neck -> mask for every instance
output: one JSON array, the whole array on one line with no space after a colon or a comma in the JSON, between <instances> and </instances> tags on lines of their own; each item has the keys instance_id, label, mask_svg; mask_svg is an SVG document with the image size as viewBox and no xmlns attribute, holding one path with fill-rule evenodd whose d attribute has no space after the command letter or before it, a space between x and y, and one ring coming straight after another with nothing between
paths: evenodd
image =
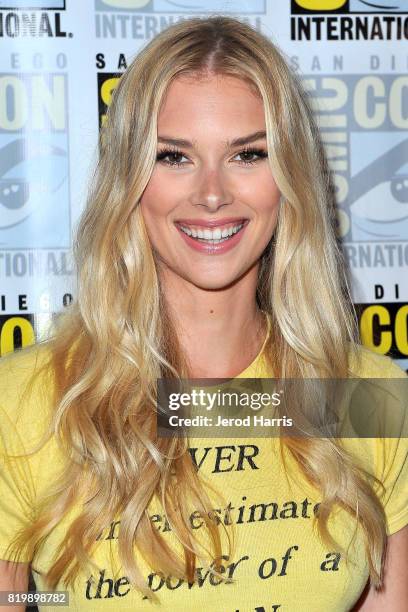
<instances>
[{"instance_id":1,"label":"neck","mask_svg":"<svg viewBox=\"0 0 408 612\"><path fill-rule=\"evenodd\" d=\"M254 273L253 278L246 279L246 282L237 283L221 290L206 290L185 282L181 283L177 276L177 282L169 284L167 278L162 285L167 307L182 349L188 360L190 367L190 376L196 378L216 377L225 378L233 377L242 372L255 359L265 340L268 324L266 316L259 308L256 302L256 283L257 277Z\"/></svg>"}]
</instances>

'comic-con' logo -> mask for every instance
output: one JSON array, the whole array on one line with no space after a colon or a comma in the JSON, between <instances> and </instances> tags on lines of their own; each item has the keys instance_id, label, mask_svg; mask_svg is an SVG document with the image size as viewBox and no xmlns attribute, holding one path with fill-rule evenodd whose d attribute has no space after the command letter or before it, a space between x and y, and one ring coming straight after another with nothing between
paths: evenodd
<instances>
[{"instance_id":1,"label":"'comic-con' logo","mask_svg":"<svg viewBox=\"0 0 408 612\"><path fill-rule=\"evenodd\" d=\"M392 302L390 303L381 302L372 304L356 304L356 310L358 314L361 339L364 345L376 352L381 354L388 355L396 359L403 359L408 357L408 304L401 302Z\"/></svg>"},{"instance_id":2,"label":"'comic-con' logo","mask_svg":"<svg viewBox=\"0 0 408 612\"><path fill-rule=\"evenodd\" d=\"M408 39L408 17L404 16L408 14L408 0L375 0L375 2L368 0L291 0L291 40L298 40L401 40Z\"/></svg>"},{"instance_id":3,"label":"'comic-con' logo","mask_svg":"<svg viewBox=\"0 0 408 612\"><path fill-rule=\"evenodd\" d=\"M408 77L404 74L344 74L340 75L311 75L304 78L303 83L309 93L333 178L341 223L340 232L343 241L349 243L366 243L354 251L350 250L349 256L351 268L374 268L401 265L396 244L406 242L408 231L408 120L405 110L405 93L408 87ZM383 251L375 250L381 242Z\"/></svg>"},{"instance_id":4,"label":"'comic-con' logo","mask_svg":"<svg viewBox=\"0 0 408 612\"><path fill-rule=\"evenodd\" d=\"M297 7L305 9L308 11L320 12L325 11L333 11L344 7L344 5L348 4L348 0L294 0L295 9Z\"/></svg>"},{"instance_id":5,"label":"'comic-con' logo","mask_svg":"<svg viewBox=\"0 0 408 612\"><path fill-rule=\"evenodd\" d=\"M13 312L9 314L0 314L0 357L17 350L34 344L48 337L55 319L56 313L52 312ZM71 303L73 298L71 294L66 293L64 297L64 307Z\"/></svg>"},{"instance_id":6,"label":"'comic-con' logo","mask_svg":"<svg viewBox=\"0 0 408 612\"><path fill-rule=\"evenodd\" d=\"M65 11L66 7L66 0L0 0L0 37L23 38L28 37L35 38L54 37L58 38L73 37L72 33L68 33L63 29L60 11Z\"/></svg>"},{"instance_id":7,"label":"'comic-con' logo","mask_svg":"<svg viewBox=\"0 0 408 612\"><path fill-rule=\"evenodd\" d=\"M52 73L28 74L0 74L0 249L70 248L69 170L68 147L67 90L67 75L60 73Z\"/></svg>"},{"instance_id":8,"label":"'comic-con' logo","mask_svg":"<svg viewBox=\"0 0 408 612\"><path fill-rule=\"evenodd\" d=\"M0 357L17 349L26 347L35 343L36 339L34 323L34 319L35 315L26 313L24 314L19 313L17 314L0 315Z\"/></svg>"},{"instance_id":9,"label":"'comic-con' logo","mask_svg":"<svg viewBox=\"0 0 408 612\"><path fill-rule=\"evenodd\" d=\"M114 73L98 73L97 77L98 97L98 106L99 126L102 127L104 123L107 109L111 102L112 94L118 83L121 75Z\"/></svg>"}]
</instances>

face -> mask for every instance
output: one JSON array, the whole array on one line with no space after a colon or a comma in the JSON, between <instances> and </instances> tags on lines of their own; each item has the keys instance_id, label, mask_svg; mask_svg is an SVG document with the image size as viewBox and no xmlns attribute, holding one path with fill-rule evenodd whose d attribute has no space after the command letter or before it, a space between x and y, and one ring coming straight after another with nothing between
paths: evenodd
<instances>
[{"instance_id":1,"label":"face","mask_svg":"<svg viewBox=\"0 0 408 612\"><path fill-rule=\"evenodd\" d=\"M217 75L198 80L184 75L172 81L158 117L158 153L154 170L140 201L142 214L160 272L165 273L167 277L177 277L204 289L222 289L251 272L256 274L260 258L276 227L280 194L268 164L263 103L246 82L234 77Z\"/></svg>"}]
</instances>

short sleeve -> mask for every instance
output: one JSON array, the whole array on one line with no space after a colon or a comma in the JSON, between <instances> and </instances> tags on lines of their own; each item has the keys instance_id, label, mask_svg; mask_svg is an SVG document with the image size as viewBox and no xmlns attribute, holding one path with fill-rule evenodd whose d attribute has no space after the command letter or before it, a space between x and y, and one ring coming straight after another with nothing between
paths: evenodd
<instances>
[{"instance_id":1,"label":"short sleeve","mask_svg":"<svg viewBox=\"0 0 408 612\"><path fill-rule=\"evenodd\" d=\"M33 389L28 384L32 375L40 364L44 354L35 347L3 357L0 361L0 559L27 562L31 560L26 548L21 550L17 558L8 547L23 527L33 523L37 515L36 501L43 482L47 480L49 473L49 466L55 463L50 454L50 446L45 445L36 452L35 448L42 438L47 424L45 407L46 403L39 389L41 385L34 385L34 389L25 395L26 389Z\"/></svg>"},{"instance_id":2,"label":"short sleeve","mask_svg":"<svg viewBox=\"0 0 408 612\"><path fill-rule=\"evenodd\" d=\"M18 557L14 557L8 548L14 538L23 527L32 521L33 513L33 501L35 496L31 471L27 457L14 458L12 456L26 452L23 442L13 421L6 410L0 406L0 559L27 562L31 560L26 551L21 551Z\"/></svg>"},{"instance_id":3,"label":"short sleeve","mask_svg":"<svg viewBox=\"0 0 408 612\"><path fill-rule=\"evenodd\" d=\"M390 535L398 531L408 524L408 421L407 396L401 398L401 404L405 406L402 414L400 428L402 437L382 438L377 438L377 474L385 487L380 496L386 518L387 535ZM390 360L389 364L385 373L386 378L408 378L405 372L396 364ZM397 388L403 391L408 389L408 380L404 380L403 384Z\"/></svg>"}]
</instances>

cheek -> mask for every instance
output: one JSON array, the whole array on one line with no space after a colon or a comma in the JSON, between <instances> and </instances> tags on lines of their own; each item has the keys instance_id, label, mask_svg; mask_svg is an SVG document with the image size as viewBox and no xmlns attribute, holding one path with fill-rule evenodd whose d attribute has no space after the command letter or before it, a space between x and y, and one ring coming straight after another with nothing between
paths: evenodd
<instances>
[{"instance_id":1,"label":"cheek","mask_svg":"<svg viewBox=\"0 0 408 612\"><path fill-rule=\"evenodd\" d=\"M140 200L140 204L141 212L146 230L153 250L163 256L163 246L165 241L169 238L167 221L168 215L174 207L176 199L172 194L167 182L159 179L161 177L151 177L149 182L144 191Z\"/></svg>"},{"instance_id":2,"label":"cheek","mask_svg":"<svg viewBox=\"0 0 408 612\"><path fill-rule=\"evenodd\" d=\"M151 178L147 186L144 191L140 201L141 211L146 224L151 226L151 230L154 231L155 224L159 223L161 219L165 219L167 214L171 211L174 206L175 199L171 190L166 182L158 179Z\"/></svg>"},{"instance_id":3,"label":"cheek","mask_svg":"<svg viewBox=\"0 0 408 612\"><path fill-rule=\"evenodd\" d=\"M268 208L269 213L279 202L281 194L272 174L270 169L266 164L262 164L262 168L259 168L257 172L249 172L247 176L244 175L239 178L239 183L236 184L237 190L236 194L238 198L254 207L261 213Z\"/></svg>"},{"instance_id":4,"label":"cheek","mask_svg":"<svg viewBox=\"0 0 408 612\"><path fill-rule=\"evenodd\" d=\"M140 202L141 214L152 246L157 248L159 240L158 237L158 232L160 216L160 204L162 201L162 197L159 190L153 184L149 183L142 195Z\"/></svg>"},{"instance_id":5,"label":"cheek","mask_svg":"<svg viewBox=\"0 0 408 612\"><path fill-rule=\"evenodd\" d=\"M277 210L281 195L280 191L272 177L269 175L262 180L260 180L255 184L251 194L251 199L261 213L270 213Z\"/></svg>"}]
</instances>

